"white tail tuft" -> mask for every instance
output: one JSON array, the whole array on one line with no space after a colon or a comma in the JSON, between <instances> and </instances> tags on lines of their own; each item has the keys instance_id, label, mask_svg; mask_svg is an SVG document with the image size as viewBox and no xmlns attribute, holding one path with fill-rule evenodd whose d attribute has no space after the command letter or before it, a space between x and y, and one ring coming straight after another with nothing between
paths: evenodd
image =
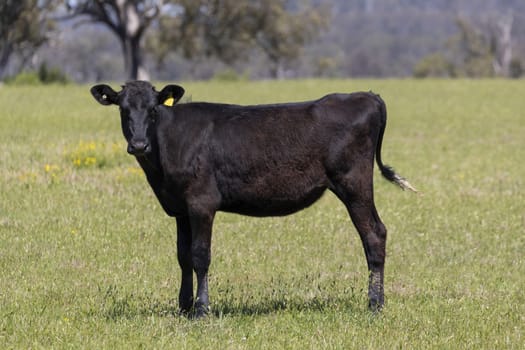
<instances>
[{"instance_id":1,"label":"white tail tuft","mask_svg":"<svg viewBox=\"0 0 525 350\"><path fill-rule=\"evenodd\" d=\"M417 193L419 191L411 185L406 179L396 174L394 176L393 182L394 182L398 185L404 190L409 190Z\"/></svg>"}]
</instances>

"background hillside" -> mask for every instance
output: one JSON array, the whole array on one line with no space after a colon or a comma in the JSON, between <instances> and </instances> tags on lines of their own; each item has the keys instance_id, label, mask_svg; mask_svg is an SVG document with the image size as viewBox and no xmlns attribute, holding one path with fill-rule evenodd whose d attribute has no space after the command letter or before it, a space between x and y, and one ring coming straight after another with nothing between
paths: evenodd
<instances>
[{"instance_id":1,"label":"background hillside","mask_svg":"<svg viewBox=\"0 0 525 350\"><path fill-rule=\"evenodd\" d=\"M298 14L295 25L291 29L279 31L288 19L278 12L268 12L266 26L258 35L270 36L278 48L273 61L260 45L234 45L243 29L241 21L248 22L251 18L228 18L230 12L237 6L235 2L222 0L215 3L222 21L226 21L224 27L213 28L213 13L208 19L209 33L225 31L232 37L208 38L208 43L197 42L190 31L182 41L173 24L181 20L183 11L184 1L164 1L160 18L168 12L172 12L165 22L159 19L148 28L142 42L144 65L152 79L167 80L208 79L214 77L225 79L249 78L254 79L316 77L407 77L412 75L450 77L521 76L525 60L525 2L521 0L488 0L478 1L456 0L267 0L256 2L254 6L281 7L290 14ZM115 35L102 24L87 24L86 17L56 22L45 43L28 58L11 60L5 75L14 75L22 69L36 69L43 64L59 68L76 82L126 79L121 44ZM206 53L188 55L184 48L202 45L201 51ZM53 0L48 0L53 6L54 16L65 8ZM308 8L317 11L315 16L306 16L300 11ZM258 16L257 11L243 17ZM503 32L505 28L509 30L506 37ZM229 3L230 9L221 8Z\"/></svg>"}]
</instances>

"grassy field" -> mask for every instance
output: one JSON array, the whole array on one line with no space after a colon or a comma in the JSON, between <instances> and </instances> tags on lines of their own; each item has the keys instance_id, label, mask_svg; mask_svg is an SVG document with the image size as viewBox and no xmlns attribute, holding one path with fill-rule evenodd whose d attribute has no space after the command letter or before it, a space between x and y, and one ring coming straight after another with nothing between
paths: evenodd
<instances>
[{"instance_id":1,"label":"grassy field","mask_svg":"<svg viewBox=\"0 0 525 350\"><path fill-rule=\"evenodd\" d=\"M162 212L134 159L127 155L116 108L103 108L92 99L87 86L45 87L0 87L0 138L3 148L0 160L0 342L5 349L52 348L273 349L522 349L525 345L525 180L525 84L521 81L485 80L461 81L367 80L302 81L182 84L193 101L216 101L246 104L313 99L334 91L374 90L387 102L389 120L383 145L383 158L422 191L421 196L403 192L376 175L376 198L378 210L389 231L385 285L386 306L382 314L374 317L366 310L367 270L361 243L342 205L329 193L309 209L290 217L258 219L220 213L215 222L210 278L211 318L196 322L176 315L179 276L175 243L175 222Z\"/></svg>"}]
</instances>

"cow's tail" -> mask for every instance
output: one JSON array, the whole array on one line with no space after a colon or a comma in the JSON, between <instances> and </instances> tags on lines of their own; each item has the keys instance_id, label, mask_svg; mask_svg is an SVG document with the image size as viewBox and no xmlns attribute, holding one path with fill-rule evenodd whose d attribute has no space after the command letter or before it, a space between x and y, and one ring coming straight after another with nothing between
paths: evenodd
<instances>
[{"instance_id":1,"label":"cow's tail","mask_svg":"<svg viewBox=\"0 0 525 350\"><path fill-rule=\"evenodd\" d=\"M387 165L383 164L381 157L381 153L382 143L384 133L386 126L386 118L387 116L385 103L379 95L375 95L375 96L379 103L380 107L381 119L381 123L376 149L376 161L379 168L383 177L391 182L396 184L404 190L410 190L414 192L418 192L406 179L397 174L393 168Z\"/></svg>"}]
</instances>

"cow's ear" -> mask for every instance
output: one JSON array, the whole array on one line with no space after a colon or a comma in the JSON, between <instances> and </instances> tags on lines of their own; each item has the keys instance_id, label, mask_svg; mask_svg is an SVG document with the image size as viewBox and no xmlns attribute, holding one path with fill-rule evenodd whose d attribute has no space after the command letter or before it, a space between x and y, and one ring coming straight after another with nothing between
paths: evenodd
<instances>
[{"instance_id":1,"label":"cow's ear","mask_svg":"<svg viewBox=\"0 0 525 350\"><path fill-rule=\"evenodd\" d=\"M181 87L177 85L166 85L159 93L158 98L158 102L159 104L163 104L167 106L172 106L180 100L184 94L185 90Z\"/></svg>"},{"instance_id":2,"label":"cow's ear","mask_svg":"<svg viewBox=\"0 0 525 350\"><path fill-rule=\"evenodd\" d=\"M106 105L117 104L118 94L118 93L113 90L110 86L103 84L99 84L101 85L96 85L91 88L90 91L93 96L97 101L103 105Z\"/></svg>"}]
</instances>

